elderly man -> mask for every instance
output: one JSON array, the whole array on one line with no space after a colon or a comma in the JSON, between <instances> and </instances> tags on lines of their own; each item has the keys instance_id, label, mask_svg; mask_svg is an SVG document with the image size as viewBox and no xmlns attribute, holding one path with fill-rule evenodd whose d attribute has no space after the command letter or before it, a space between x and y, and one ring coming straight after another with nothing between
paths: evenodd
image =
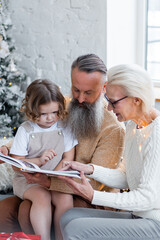
<instances>
[{"instance_id":1,"label":"elderly man","mask_svg":"<svg viewBox=\"0 0 160 240\"><path fill-rule=\"evenodd\" d=\"M68 109L68 116L67 121L78 140L79 143L76 147L76 154L75 161L86 163L91 163L111 168L115 168L121 157L123 149L124 129L122 125L118 122L112 112L108 112L103 99L103 95L106 84L106 74L107 70L102 60L97 56L93 54L87 54L89 55L80 56L73 62L71 70L72 90L72 100L69 104ZM25 175L29 182L36 182L51 190L73 194L72 190L59 179L54 177L49 177L42 174L35 175L27 174ZM13 223L13 219L17 220L16 217L17 211L16 213L12 207L12 200L4 199L2 205L0 201L0 211L2 208L0 219L0 230L7 230L7 224ZM32 203L26 200L20 202L17 197L17 206L14 201L14 207L19 208L19 222L23 231L27 233L31 233L31 228L29 220L29 210ZM85 207L97 207L88 203L84 200L75 195L74 198L74 206ZM94 180L91 180L91 184L93 188L99 190L112 191L113 189L106 188L98 182ZM7 214L2 210L8 206L10 207L10 212ZM54 206L54 211L56 211L56 206ZM11 226L9 225L9 229L11 232ZM14 223L13 228L14 230Z\"/></svg>"}]
</instances>

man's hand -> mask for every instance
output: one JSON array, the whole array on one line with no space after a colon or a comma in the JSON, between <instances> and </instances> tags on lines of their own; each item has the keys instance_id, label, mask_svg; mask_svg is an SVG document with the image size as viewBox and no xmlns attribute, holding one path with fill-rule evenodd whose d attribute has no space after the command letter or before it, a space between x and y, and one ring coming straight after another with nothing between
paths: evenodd
<instances>
[{"instance_id":1,"label":"man's hand","mask_svg":"<svg viewBox=\"0 0 160 240\"><path fill-rule=\"evenodd\" d=\"M41 165L47 164L45 163L47 162L52 159L53 159L53 157L57 155L53 149L49 149L45 151L44 151L42 155L39 159Z\"/></svg>"},{"instance_id":2,"label":"man's hand","mask_svg":"<svg viewBox=\"0 0 160 240\"><path fill-rule=\"evenodd\" d=\"M84 164L79 162L73 161L70 162L66 161L62 161L62 169L60 170L70 170L70 169L79 171L81 172L82 170L85 174L89 174L88 175L93 173L94 169L95 168L91 165Z\"/></svg>"},{"instance_id":3,"label":"man's hand","mask_svg":"<svg viewBox=\"0 0 160 240\"><path fill-rule=\"evenodd\" d=\"M93 195L94 191L92 187L89 182L84 175L84 172L82 172L80 173L81 179L81 183L79 183L73 180L71 177L59 176L57 177L67 183L68 186L72 189L75 194L80 196L84 198L85 199L89 200L91 202L93 198Z\"/></svg>"},{"instance_id":4,"label":"man's hand","mask_svg":"<svg viewBox=\"0 0 160 240\"><path fill-rule=\"evenodd\" d=\"M35 183L47 188L50 188L51 181L50 176L49 178L46 174L36 173L34 174L30 173L22 172L26 178L27 179L27 183Z\"/></svg>"}]
</instances>

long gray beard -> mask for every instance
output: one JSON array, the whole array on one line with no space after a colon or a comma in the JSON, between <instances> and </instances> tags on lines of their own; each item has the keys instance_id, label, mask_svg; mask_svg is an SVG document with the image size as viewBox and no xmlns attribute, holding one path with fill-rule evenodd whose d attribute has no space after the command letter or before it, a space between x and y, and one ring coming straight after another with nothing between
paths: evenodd
<instances>
[{"instance_id":1,"label":"long gray beard","mask_svg":"<svg viewBox=\"0 0 160 240\"><path fill-rule=\"evenodd\" d=\"M68 111L69 112L68 117L66 121L67 125L70 127L72 132L77 139L84 138L88 138L94 136L96 136L100 131L104 117L104 110L103 99L101 95L98 100L94 103L92 104L84 103L80 104L84 106L80 106L79 102L75 99L73 99L70 103Z\"/></svg>"}]
</instances>

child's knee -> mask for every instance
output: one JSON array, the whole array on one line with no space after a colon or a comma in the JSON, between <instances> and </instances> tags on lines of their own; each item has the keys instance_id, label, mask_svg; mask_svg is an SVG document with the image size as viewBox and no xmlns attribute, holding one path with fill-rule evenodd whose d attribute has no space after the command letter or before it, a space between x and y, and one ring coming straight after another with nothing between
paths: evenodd
<instances>
[{"instance_id":1,"label":"child's knee","mask_svg":"<svg viewBox=\"0 0 160 240\"><path fill-rule=\"evenodd\" d=\"M55 207L58 205L58 206L61 205L62 209L64 205L69 205L67 204L72 205L73 203L73 199L72 195L63 193L53 192L52 195L52 202Z\"/></svg>"},{"instance_id":2,"label":"child's knee","mask_svg":"<svg viewBox=\"0 0 160 240\"><path fill-rule=\"evenodd\" d=\"M34 187L36 188L29 189L25 192L24 197L26 199L27 199L31 200L34 205L34 203L38 204L36 203L41 204L47 204L51 202L51 195L50 191L46 190L48 189L38 187Z\"/></svg>"},{"instance_id":3,"label":"child's knee","mask_svg":"<svg viewBox=\"0 0 160 240\"><path fill-rule=\"evenodd\" d=\"M46 203L47 202L51 202L51 196L50 192L44 189L44 191L39 191L39 193L37 195L37 199L38 201Z\"/></svg>"}]
</instances>

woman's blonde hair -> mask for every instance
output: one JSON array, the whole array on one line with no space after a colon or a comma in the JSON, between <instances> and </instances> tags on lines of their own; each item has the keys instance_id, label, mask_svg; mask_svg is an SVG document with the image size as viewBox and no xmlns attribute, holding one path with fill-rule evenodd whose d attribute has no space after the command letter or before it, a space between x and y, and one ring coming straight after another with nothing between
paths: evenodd
<instances>
[{"instance_id":1,"label":"woman's blonde hair","mask_svg":"<svg viewBox=\"0 0 160 240\"><path fill-rule=\"evenodd\" d=\"M23 99L22 106L20 110L20 112L24 112L28 120L34 121L35 122L39 119L40 115L39 108L40 105L49 103L53 101L57 102L59 106L58 115L59 119L63 120L64 119L66 115L65 106L65 99L61 92L58 86L52 82L46 79L40 79L33 81L28 87L26 91L25 98Z\"/></svg>"},{"instance_id":2,"label":"woman's blonde hair","mask_svg":"<svg viewBox=\"0 0 160 240\"><path fill-rule=\"evenodd\" d=\"M142 107L144 112L149 112L149 110L153 107L155 99L154 97L153 84L151 79L149 75L146 70L145 70L141 67L135 64L130 65L124 64L120 65L118 65L113 67L109 69L107 74L108 80L108 84L116 85L120 86L124 89L125 93L127 96L140 98L142 101Z\"/></svg>"}]
</instances>

